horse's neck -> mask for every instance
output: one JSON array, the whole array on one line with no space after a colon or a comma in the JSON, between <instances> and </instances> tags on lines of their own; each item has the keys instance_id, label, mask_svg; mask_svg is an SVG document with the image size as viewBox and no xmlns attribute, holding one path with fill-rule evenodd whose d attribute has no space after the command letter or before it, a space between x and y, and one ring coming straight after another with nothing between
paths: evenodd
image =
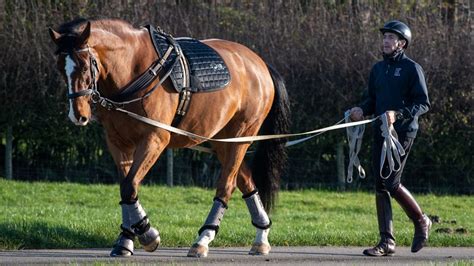
<instances>
[{"instance_id":1,"label":"horse's neck","mask_svg":"<svg viewBox=\"0 0 474 266\"><path fill-rule=\"evenodd\" d=\"M100 59L102 65L105 71L101 75L99 82L99 86L105 95L110 96L114 95L121 89L146 70L156 58L156 54L149 37L149 33L145 30L139 31L137 30L124 37L119 39L119 43L102 42L104 49L103 58Z\"/></svg>"}]
</instances>

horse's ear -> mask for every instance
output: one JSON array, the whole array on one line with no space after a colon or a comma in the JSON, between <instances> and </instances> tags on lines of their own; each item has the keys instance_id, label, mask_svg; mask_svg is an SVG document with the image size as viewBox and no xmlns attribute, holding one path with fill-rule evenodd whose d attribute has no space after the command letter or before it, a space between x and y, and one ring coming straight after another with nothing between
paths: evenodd
<instances>
[{"instance_id":1,"label":"horse's ear","mask_svg":"<svg viewBox=\"0 0 474 266\"><path fill-rule=\"evenodd\" d=\"M58 41L61 36L62 35L51 28L48 29L50 35L52 39L56 44L57 45L58 45Z\"/></svg>"},{"instance_id":2,"label":"horse's ear","mask_svg":"<svg viewBox=\"0 0 474 266\"><path fill-rule=\"evenodd\" d=\"M78 43L79 45L86 44L90 36L91 30L91 25L90 21L88 21L83 31L80 35L78 39Z\"/></svg>"}]
</instances>

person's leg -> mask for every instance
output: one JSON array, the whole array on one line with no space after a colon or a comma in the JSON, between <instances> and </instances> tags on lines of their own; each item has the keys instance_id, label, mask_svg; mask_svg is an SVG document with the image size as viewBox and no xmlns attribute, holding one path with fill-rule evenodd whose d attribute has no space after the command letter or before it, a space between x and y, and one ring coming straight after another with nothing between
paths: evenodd
<instances>
[{"instance_id":1,"label":"person's leg","mask_svg":"<svg viewBox=\"0 0 474 266\"><path fill-rule=\"evenodd\" d=\"M366 249L362 253L368 256L391 256L395 251L395 239L393 233L392 210L390 194L389 194L382 179L378 177L380 161L380 151L384 140L380 137L375 137L373 145L372 156L373 172L377 174L375 178L376 192L376 197L375 197L378 225L380 236L380 240L377 245L372 248Z\"/></svg>"},{"instance_id":2,"label":"person's leg","mask_svg":"<svg viewBox=\"0 0 474 266\"><path fill-rule=\"evenodd\" d=\"M401 166L400 170L387 179L385 184L390 194L399 204L414 224L414 236L411 249L412 252L416 252L423 248L426 244L431 226L431 220L425 215L423 213L420 207L410 192L400 183L402 172L412 145L414 140L413 138L407 138L402 135L399 139L405 150L406 154L402 158Z\"/></svg>"},{"instance_id":3,"label":"person's leg","mask_svg":"<svg viewBox=\"0 0 474 266\"><path fill-rule=\"evenodd\" d=\"M395 253L395 240L393 234L392 210L391 203L390 194L386 191L376 191L376 206L378 222L380 236L380 240L376 246L372 248L366 249L362 253L369 256L390 256Z\"/></svg>"}]
</instances>

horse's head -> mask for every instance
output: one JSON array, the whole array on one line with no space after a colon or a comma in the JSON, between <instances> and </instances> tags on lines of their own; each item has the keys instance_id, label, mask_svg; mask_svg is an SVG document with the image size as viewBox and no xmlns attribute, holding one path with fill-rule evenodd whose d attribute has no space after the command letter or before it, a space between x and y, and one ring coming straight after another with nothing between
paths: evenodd
<instances>
[{"instance_id":1,"label":"horse's head","mask_svg":"<svg viewBox=\"0 0 474 266\"><path fill-rule=\"evenodd\" d=\"M50 28L49 31L52 39L57 46L57 68L65 80L68 90L68 98L70 103L69 116L70 120L77 125L85 126L91 120L91 109L90 104L91 98L98 87L96 87L98 75L98 71L97 62L88 44L89 39L91 32L91 23L84 20L69 23L64 25L57 31Z\"/></svg>"}]
</instances>

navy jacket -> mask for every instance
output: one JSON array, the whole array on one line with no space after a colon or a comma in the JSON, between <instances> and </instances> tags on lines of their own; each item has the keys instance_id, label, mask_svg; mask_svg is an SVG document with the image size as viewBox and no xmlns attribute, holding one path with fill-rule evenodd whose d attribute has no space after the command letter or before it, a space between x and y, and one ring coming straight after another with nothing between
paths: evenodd
<instances>
[{"instance_id":1,"label":"navy jacket","mask_svg":"<svg viewBox=\"0 0 474 266\"><path fill-rule=\"evenodd\" d=\"M397 111L397 119L394 124L395 130L399 133L406 133L407 137L415 137L418 129L418 117L429 110L430 104L424 74L422 67L403 53L401 53L393 58L387 58L375 64L370 73L368 89L368 96L360 106L363 110L364 116L371 115L377 116L389 110ZM380 128L376 124L375 128Z\"/></svg>"}]
</instances>

